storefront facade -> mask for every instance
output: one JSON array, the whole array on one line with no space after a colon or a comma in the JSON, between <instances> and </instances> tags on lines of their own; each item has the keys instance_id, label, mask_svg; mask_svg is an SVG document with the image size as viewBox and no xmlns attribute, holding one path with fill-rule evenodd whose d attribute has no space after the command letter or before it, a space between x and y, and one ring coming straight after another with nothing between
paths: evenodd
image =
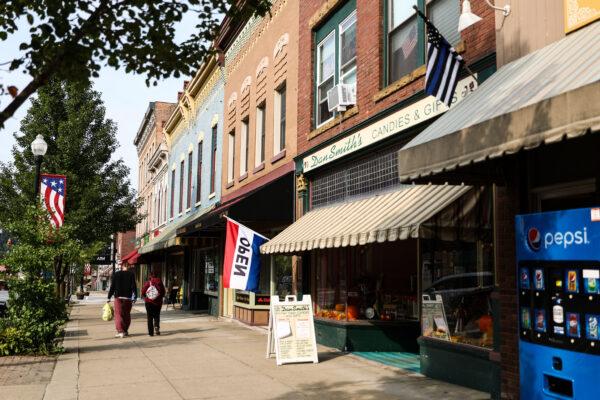
<instances>
[{"instance_id":1,"label":"storefront facade","mask_svg":"<svg viewBox=\"0 0 600 400\"><path fill-rule=\"evenodd\" d=\"M288 226L293 220L294 206L294 157L296 153L298 62L297 56L298 44L299 2L287 0L278 0L273 2L269 15L242 20L225 19L215 45L220 54L226 81L225 86L222 194L220 216L227 216L270 238ZM221 315L253 325L264 325L268 324L269 296L273 294L285 294L291 292L292 258L264 256L262 260L260 284L256 293L234 290L220 287L223 291ZM223 219L220 223L222 239L225 236Z\"/></svg>"},{"instance_id":2,"label":"storefront facade","mask_svg":"<svg viewBox=\"0 0 600 400\"><path fill-rule=\"evenodd\" d=\"M299 291L312 296L318 342L343 350L420 352L423 339L422 295L441 296L446 306L445 331L452 330L465 347L478 350L463 360L464 368L482 371L474 387L490 391L494 381L499 381L499 367L489 355L495 345L493 288L495 276L493 238L494 207L492 186L481 182L468 185L403 185L400 149L448 110L446 106L424 95L425 27L412 11L413 2L384 0L379 8L358 0L310 3L300 10L300 76L299 97L309 101L299 107L296 219L293 225L261 248L267 254L293 254L300 259L297 278ZM460 10L460 1L414 1L462 55L476 76L461 75L452 108L461 103L495 70L495 40L493 15L483 1L471 1L474 12L487 17L477 26L460 34L456 32ZM340 112L330 112L325 93L337 84L354 85L357 103ZM426 330L430 336L440 332Z\"/></svg>"},{"instance_id":3,"label":"storefront facade","mask_svg":"<svg viewBox=\"0 0 600 400\"><path fill-rule=\"evenodd\" d=\"M521 382L519 378L519 319L515 249L515 215L587 207L598 207L600 203L600 166L597 155L600 144L598 134L600 83L599 79L600 23L591 18L583 18L575 28L568 26L574 22L563 13L580 2L558 2L549 11L553 18L545 19L534 11L543 6L542 2L532 1L522 8L523 15L507 22L498 37L499 70L463 103L439 119L401 151L402 181L409 183L445 182L470 184L483 183L494 188L494 241L495 286L491 308L499 310L493 321L495 337L494 348L489 355L498 361L501 376L494 398L518 399ZM460 377L448 373L447 354L455 351L455 345L446 341L430 339L425 347L430 353L431 366L428 375L460 383ZM509 45L508 39L519 28L522 42L537 43L533 47ZM474 380L479 377L475 372L460 370L464 377L468 372ZM562 23L554 24L547 21L556 19ZM526 2L512 2L515 7ZM546 32L542 41L539 32ZM528 20L525 26L518 22ZM534 78L543 76L543 82Z\"/></svg>"}]
</instances>

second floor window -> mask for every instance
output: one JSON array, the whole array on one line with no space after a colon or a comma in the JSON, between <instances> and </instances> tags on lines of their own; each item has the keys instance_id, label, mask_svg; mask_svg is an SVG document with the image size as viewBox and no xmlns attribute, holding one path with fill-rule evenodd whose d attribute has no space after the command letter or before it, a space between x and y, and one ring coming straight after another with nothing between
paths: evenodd
<instances>
[{"instance_id":1,"label":"second floor window","mask_svg":"<svg viewBox=\"0 0 600 400\"><path fill-rule=\"evenodd\" d=\"M228 146L227 169L227 179L228 183L232 183L234 180L234 169L235 147L235 132L228 133Z\"/></svg>"},{"instance_id":2,"label":"second floor window","mask_svg":"<svg viewBox=\"0 0 600 400\"><path fill-rule=\"evenodd\" d=\"M175 169L173 169L171 175L171 183L170 210L170 218L174 218L174 212L175 206L174 202L175 194L175 181L176 173Z\"/></svg>"},{"instance_id":3,"label":"second floor window","mask_svg":"<svg viewBox=\"0 0 600 400\"><path fill-rule=\"evenodd\" d=\"M248 169L248 135L248 118L247 120L242 121L241 132L240 155L240 176L246 173Z\"/></svg>"},{"instance_id":4,"label":"second floor window","mask_svg":"<svg viewBox=\"0 0 600 400\"><path fill-rule=\"evenodd\" d=\"M339 83L356 84L356 1L349 1L328 20L316 33L317 44L316 49L316 85L315 89L316 109L316 123L317 127L332 119L336 115L329 111L327 100L327 92Z\"/></svg>"},{"instance_id":5,"label":"second floor window","mask_svg":"<svg viewBox=\"0 0 600 400\"><path fill-rule=\"evenodd\" d=\"M255 160L255 166L257 167L264 162L265 158L265 104L263 103L257 107L256 114L256 137Z\"/></svg>"},{"instance_id":6,"label":"second floor window","mask_svg":"<svg viewBox=\"0 0 600 400\"><path fill-rule=\"evenodd\" d=\"M274 111L274 155L278 154L285 149L286 135L286 87L284 83L279 89L275 91L274 106L275 104Z\"/></svg>"},{"instance_id":7,"label":"second floor window","mask_svg":"<svg viewBox=\"0 0 600 400\"><path fill-rule=\"evenodd\" d=\"M179 190L179 204L178 213L182 215L183 209L183 205L184 185L184 170L185 166L184 161L183 159L180 164L180 169Z\"/></svg>"},{"instance_id":8,"label":"second floor window","mask_svg":"<svg viewBox=\"0 0 600 400\"><path fill-rule=\"evenodd\" d=\"M210 194L215 193L216 188L215 185L216 180L217 150L217 124L212 129L212 133L211 144L212 148L211 157L211 168L210 189Z\"/></svg>"},{"instance_id":9,"label":"second floor window","mask_svg":"<svg viewBox=\"0 0 600 400\"><path fill-rule=\"evenodd\" d=\"M186 209L190 209L191 207L192 191L192 181L193 171L192 167L193 159L193 152L189 152L188 157L188 172L187 193L187 200Z\"/></svg>"},{"instance_id":10,"label":"second floor window","mask_svg":"<svg viewBox=\"0 0 600 400\"><path fill-rule=\"evenodd\" d=\"M202 148L203 143L199 141L198 146L197 164L196 187L196 203L200 203L201 201L202 176L202 166L203 146Z\"/></svg>"}]
</instances>

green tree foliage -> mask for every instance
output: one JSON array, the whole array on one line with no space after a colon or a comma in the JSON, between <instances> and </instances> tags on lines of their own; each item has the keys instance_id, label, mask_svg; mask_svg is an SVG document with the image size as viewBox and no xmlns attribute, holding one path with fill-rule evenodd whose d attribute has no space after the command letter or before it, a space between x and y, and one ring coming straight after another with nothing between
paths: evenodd
<instances>
[{"instance_id":1,"label":"green tree foliage","mask_svg":"<svg viewBox=\"0 0 600 400\"><path fill-rule=\"evenodd\" d=\"M22 219L18 222L7 223L7 230L17 238L16 244L11 247L0 262L7 265L11 272L8 315L0 320L0 355L32 353L39 354L47 354L57 350L56 339L60 336L66 317L65 302L55 295L55 287L48 272L53 269L56 258L62 258L64 265L81 265L97 248L84 246L81 241L74 237L73 225L66 224L59 230L55 230L49 221L47 213L39 207L29 205L23 209Z\"/></svg>"},{"instance_id":2,"label":"green tree foliage","mask_svg":"<svg viewBox=\"0 0 600 400\"><path fill-rule=\"evenodd\" d=\"M107 65L117 68L123 66L126 71L145 75L149 84L171 76L190 75L209 51L209 46L218 34L220 19L224 14L235 18L245 18L254 13L264 15L270 8L271 0L187 0L183 1L147 0L2 0L0 4L0 41L6 40L25 26L29 25L30 39L20 44L20 53L6 63L11 71L23 70L32 77L31 82L17 94L16 88L5 84L13 99L0 114L0 128L28 97L53 77L73 81L86 81L91 77L96 77L101 67ZM175 39L175 29L187 13L194 13L197 18L196 31L191 37L178 44Z\"/></svg>"},{"instance_id":3,"label":"green tree foliage","mask_svg":"<svg viewBox=\"0 0 600 400\"><path fill-rule=\"evenodd\" d=\"M21 134L15 134L16 145L13 149L14 164L0 164L0 226L24 221L27 205L33 204L35 161L29 145L39 133L49 145L43 160L42 171L67 175L67 181L64 230L79 241L84 247L99 250L101 243L108 243L112 233L133 229L138 221L136 196L128 180L129 170L122 161L110 159L118 146L115 123L105 117L105 109L98 93L92 90L89 84L53 80L41 89L21 124ZM59 256L53 269L57 283L62 282L68 266ZM18 237L28 232L20 232L17 238L33 246L40 244L29 234L28 239Z\"/></svg>"}]
</instances>

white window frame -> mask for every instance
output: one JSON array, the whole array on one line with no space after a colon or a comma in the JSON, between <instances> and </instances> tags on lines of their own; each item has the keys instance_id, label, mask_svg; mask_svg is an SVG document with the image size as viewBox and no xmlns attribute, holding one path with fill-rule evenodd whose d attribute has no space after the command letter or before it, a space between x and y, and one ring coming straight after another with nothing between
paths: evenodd
<instances>
[{"instance_id":1,"label":"white window frame","mask_svg":"<svg viewBox=\"0 0 600 400\"><path fill-rule=\"evenodd\" d=\"M259 167L263 163L265 162L266 155L266 151L263 151L265 144L263 144L263 135L265 132L266 126L266 102L262 102L256 109L255 150L255 167ZM266 141L266 134L264 138Z\"/></svg>"},{"instance_id":2,"label":"white window frame","mask_svg":"<svg viewBox=\"0 0 600 400\"><path fill-rule=\"evenodd\" d=\"M274 113L273 146L275 156L282 152L286 148L286 144L281 142L281 117L284 111L286 111L286 131L287 129L287 104L282 104L281 101L282 93L284 90L286 94L285 97L286 103L287 103L287 85L285 81L274 91ZM285 108L282 111L282 106Z\"/></svg>"},{"instance_id":3,"label":"white window frame","mask_svg":"<svg viewBox=\"0 0 600 400\"><path fill-rule=\"evenodd\" d=\"M235 131L228 133L228 147L227 170L227 175L228 183L232 183L234 180L234 166L235 144Z\"/></svg>"},{"instance_id":4,"label":"white window frame","mask_svg":"<svg viewBox=\"0 0 600 400\"><path fill-rule=\"evenodd\" d=\"M339 49L336 49L338 58L338 63L339 69L338 74L340 83L343 82L345 77L352 74L352 72L356 72L357 68L356 58L356 48L354 58L345 64L348 65L354 62L354 67L342 75L343 67L341 57L342 59L342 50L341 52L342 44L342 35L351 25L349 25L346 29L342 30L342 26L349 20L354 17L354 23L355 27L357 23L356 14L356 10L355 10L347 16L338 26L338 39Z\"/></svg>"},{"instance_id":5,"label":"white window frame","mask_svg":"<svg viewBox=\"0 0 600 400\"><path fill-rule=\"evenodd\" d=\"M249 119L244 119L241 124L240 149L240 159L239 172L241 176L247 173L248 160L248 156L249 130Z\"/></svg>"},{"instance_id":6,"label":"white window frame","mask_svg":"<svg viewBox=\"0 0 600 400\"><path fill-rule=\"evenodd\" d=\"M335 118L335 113L328 119L321 122L318 122L320 118L320 107L323 102L319 98L320 87L326 82L333 77L333 84L335 87L336 81L335 77L336 73L336 67L334 64L333 74L322 80L322 77L320 76L321 56L321 49L327 41L333 38L334 44L334 60L336 56L337 48L335 41L335 34L336 30L334 28L317 46L317 66L316 70L317 74L317 84L316 88L317 108L316 112L317 120L317 128L327 123ZM327 100L325 95L325 97L325 103Z\"/></svg>"}]
</instances>

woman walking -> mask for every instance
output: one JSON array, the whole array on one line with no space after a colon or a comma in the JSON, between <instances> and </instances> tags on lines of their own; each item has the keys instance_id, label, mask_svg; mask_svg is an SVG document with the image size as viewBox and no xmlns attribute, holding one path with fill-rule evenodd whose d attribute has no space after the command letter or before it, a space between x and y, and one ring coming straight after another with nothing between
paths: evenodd
<instances>
[{"instance_id":1,"label":"woman walking","mask_svg":"<svg viewBox=\"0 0 600 400\"><path fill-rule=\"evenodd\" d=\"M162 307L163 299L165 295L165 288L161 280L156 275L154 272L150 272L148 280L144 284L141 292L143 297L144 297L147 316L148 336L160 335L160 312Z\"/></svg>"}]
</instances>

